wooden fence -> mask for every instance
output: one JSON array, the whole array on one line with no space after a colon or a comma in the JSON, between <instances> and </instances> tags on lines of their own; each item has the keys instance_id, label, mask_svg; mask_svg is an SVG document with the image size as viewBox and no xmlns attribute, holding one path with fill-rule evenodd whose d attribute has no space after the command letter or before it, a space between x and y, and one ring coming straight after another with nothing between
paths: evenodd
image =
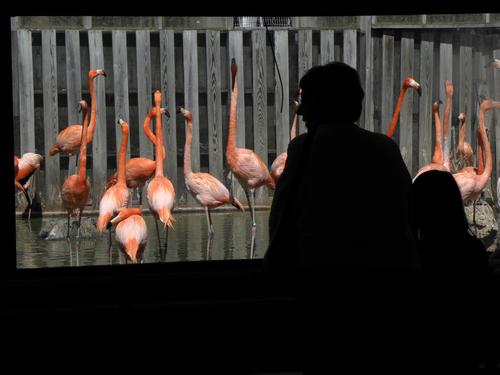
<instances>
[{"instance_id":1,"label":"wooden fence","mask_svg":"<svg viewBox=\"0 0 500 375\"><path fill-rule=\"evenodd\" d=\"M359 126L377 132L386 132L404 77L411 75L422 84L423 95L419 97L411 89L407 93L395 137L410 172L414 175L419 166L430 162L433 148L432 101L439 98L444 101L444 81L450 79L454 85L451 123L456 124L459 111L467 112L467 140L475 147L475 133L480 95L500 100L500 71L484 68L492 57L500 58L500 31L494 27L468 28L388 27L375 24L371 17L360 17L359 27L320 29L273 29L233 30L39 30L19 29L11 31L14 111L14 148L16 155L34 151L45 156L36 184L36 190L44 207L50 210L61 209L60 187L74 161L64 156L48 157L48 150L55 140L58 132L71 123L82 123L76 105L82 97L90 103L87 76L90 68L104 68L108 77L95 79L98 115L94 140L89 151L88 173L92 183L91 207L97 208L107 177L114 172L121 133L116 121L119 116L130 123L129 157L153 157L153 148L142 131L143 120L152 102L152 91L162 90L164 104L173 114L164 128L164 140L167 153L165 172L176 187L178 206L196 204L186 192L182 170L182 159L185 135L183 118L175 115L175 105L183 105L193 113L193 142L192 165L194 171L208 171L224 182L227 172L224 154L226 145L230 94L230 59L235 58L238 65L239 100L237 145L255 150L269 166L277 155L288 148L291 114L289 100L297 90L300 77L312 66L334 60L343 61L358 69L365 89L365 103ZM493 179L500 175L500 123L498 114L490 113L487 120L494 157ZM263 187L257 195L258 204L269 204L273 193ZM282 90L274 62L272 44L282 80ZM299 134L305 131L304 123L299 122Z\"/></svg>"}]
</instances>

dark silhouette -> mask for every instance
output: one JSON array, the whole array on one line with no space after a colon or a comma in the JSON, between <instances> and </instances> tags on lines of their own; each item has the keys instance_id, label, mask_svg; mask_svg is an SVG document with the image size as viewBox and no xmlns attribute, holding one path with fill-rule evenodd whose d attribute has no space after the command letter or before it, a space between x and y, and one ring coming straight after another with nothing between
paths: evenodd
<instances>
[{"instance_id":1,"label":"dark silhouette","mask_svg":"<svg viewBox=\"0 0 500 375\"><path fill-rule=\"evenodd\" d=\"M484 360L487 325L485 318L487 300L485 290L488 271L488 256L485 248L479 239L474 236L469 227L458 185L452 175L447 172L433 170L421 174L414 182L415 223L417 232L417 246L424 276L425 304L428 308L422 317L426 339L422 344L426 347L426 360L430 360L435 367L475 369Z\"/></svg>"},{"instance_id":2,"label":"dark silhouette","mask_svg":"<svg viewBox=\"0 0 500 375\"><path fill-rule=\"evenodd\" d=\"M285 168L277 184L269 218L270 244L264 260L265 267L281 282L288 283L297 291L299 329L303 335L306 372L328 373L328 369L341 367L360 368L388 367L417 362L418 353L410 348L416 338L417 328L413 323L412 304L415 299L409 275L419 268L412 222L412 187L411 178L396 143L386 135L374 133L360 128L354 123L360 117L364 94L357 71L344 63L335 62L311 68L300 80L300 104L298 112L306 123L307 133L298 136L290 142Z\"/></svg>"}]
</instances>

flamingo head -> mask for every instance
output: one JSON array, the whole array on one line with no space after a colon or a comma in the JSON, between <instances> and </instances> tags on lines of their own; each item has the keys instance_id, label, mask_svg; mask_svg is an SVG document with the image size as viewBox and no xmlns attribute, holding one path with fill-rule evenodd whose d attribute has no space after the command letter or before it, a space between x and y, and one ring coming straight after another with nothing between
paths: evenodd
<instances>
[{"instance_id":1,"label":"flamingo head","mask_svg":"<svg viewBox=\"0 0 500 375\"><path fill-rule=\"evenodd\" d=\"M433 112L435 112L439 111L439 107L442 103L442 101L441 100L437 100L433 102L432 107Z\"/></svg>"},{"instance_id":2,"label":"flamingo head","mask_svg":"<svg viewBox=\"0 0 500 375\"><path fill-rule=\"evenodd\" d=\"M500 69L500 59L491 59L485 66L485 68L492 67L490 68L496 69Z\"/></svg>"},{"instance_id":3,"label":"flamingo head","mask_svg":"<svg viewBox=\"0 0 500 375\"><path fill-rule=\"evenodd\" d=\"M162 114L167 116L167 118L170 118L170 114L167 108L162 108L164 107L160 108L161 115Z\"/></svg>"},{"instance_id":4,"label":"flamingo head","mask_svg":"<svg viewBox=\"0 0 500 375\"><path fill-rule=\"evenodd\" d=\"M232 58L231 63L231 68L232 82L233 90L234 88L235 80L237 71L237 67L236 63L235 58Z\"/></svg>"},{"instance_id":5,"label":"flamingo head","mask_svg":"<svg viewBox=\"0 0 500 375\"><path fill-rule=\"evenodd\" d=\"M159 106L158 107L161 105L161 92L158 90L157 89L154 93L154 100L155 106Z\"/></svg>"},{"instance_id":6,"label":"flamingo head","mask_svg":"<svg viewBox=\"0 0 500 375\"><path fill-rule=\"evenodd\" d=\"M79 103L79 112L84 111L86 113L88 109L88 107L87 102L85 100L81 100Z\"/></svg>"},{"instance_id":7,"label":"flamingo head","mask_svg":"<svg viewBox=\"0 0 500 375\"><path fill-rule=\"evenodd\" d=\"M446 80L445 83L445 87L446 95L448 96L452 96L453 94L453 85L450 80Z\"/></svg>"},{"instance_id":8,"label":"flamingo head","mask_svg":"<svg viewBox=\"0 0 500 375\"><path fill-rule=\"evenodd\" d=\"M142 212L140 208L134 207L136 208L120 208L116 216L110 220L109 224L111 225L115 225L133 215L142 215Z\"/></svg>"},{"instance_id":9,"label":"flamingo head","mask_svg":"<svg viewBox=\"0 0 500 375\"><path fill-rule=\"evenodd\" d=\"M290 100L291 104L292 104L292 108L294 113L297 113L299 105L299 102L296 100Z\"/></svg>"},{"instance_id":10,"label":"flamingo head","mask_svg":"<svg viewBox=\"0 0 500 375\"><path fill-rule=\"evenodd\" d=\"M421 88L421 86L416 80L409 76L409 77L406 78L403 83L403 87L404 89L411 88L409 87L416 89L420 97L422 93Z\"/></svg>"},{"instance_id":11,"label":"flamingo head","mask_svg":"<svg viewBox=\"0 0 500 375\"><path fill-rule=\"evenodd\" d=\"M128 123L123 120L120 118L118 121L118 125L119 123L122 129L122 131L126 131L128 132L129 127Z\"/></svg>"},{"instance_id":12,"label":"flamingo head","mask_svg":"<svg viewBox=\"0 0 500 375\"><path fill-rule=\"evenodd\" d=\"M489 110L493 108L498 109L500 108L500 101L494 101L490 99L484 99L481 103L480 107L480 111L485 111Z\"/></svg>"},{"instance_id":13,"label":"flamingo head","mask_svg":"<svg viewBox=\"0 0 500 375\"><path fill-rule=\"evenodd\" d=\"M179 114L182 113L182 114L186 120L191 121L192 121L192 113L184 108L180 106L178 106L176 111L178 115Z\"/></svg>"},{"instance_id":14,"label":"flamingo head","mask_svg":"<svg viewBox=\"0 0 500 375\"><path fill-rule=\"evenodd\" d=\"M466 116L465 113L466 112L460 112L459 117L458 115L458 120L461 122L465 121Z\"/></svg>"},{"instance_id":15,"label":"flamingo head","mask_svg":"<svg viewBox=\"0 0 500 375\"><path fill-rule=\"evenodd\" d=\"M91 69L89 72L89 78L92 79L100 75L106 77L106 74L104 70L102 69Z\"/></svg>"}]
</instances>

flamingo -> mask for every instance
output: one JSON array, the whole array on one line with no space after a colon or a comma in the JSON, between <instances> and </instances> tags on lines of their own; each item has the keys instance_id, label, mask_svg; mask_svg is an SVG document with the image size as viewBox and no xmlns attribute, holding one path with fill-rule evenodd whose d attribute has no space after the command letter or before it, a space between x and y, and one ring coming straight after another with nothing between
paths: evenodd
<instances>
[{"instance_id":1,"label":"flamingo","mask_svg":"<svg viewBox=\"0 0 500 375\"><path fill-rule=\"evenodd\" d=\"M254 208L255 194L255 190L261 186L265 185L274 190L275 188L275 183L262 159L253 151L249 149L236 147L237 113L237 103L238 91L236 74L237 72L237 66L233 57L231 65L232 81L232 88L228 136L226 155L228 166L230 170L243 188L249 205L252 221L252 233L254 236L256 227Z\"/></svg>"},{"instance_id":2,"label":"flamingo","mask_svg":"<svg viewBox=\"0 0 500 375\"><path fill-rule=\"evenodd\" d=\"M387 131L386 135L392 138L394 135L398 121L401 108L405 94L408 88L412 88L417 90L420 97L421 95L421 86L416 80L409 76L404 79L402 88L401 88L394 113L388 130Z\"/></svg>"},{"instance_id":3,"label":"flamingo","mask_svg":"<svg viewBox=\"0 0 500 375\"><path fill-rule=\"evenodd\" d=\"M450 115L452 102L453 90L453 84L448 80L445 81L445 86L446 100L443 118L444 123L443 132L443 143L444 147L443 164L448 170L451 170L450 163L450 141L449 137L450 133Z\"/></svg>"},{"instance_id":4,"label":"flamingo","mask_svg":"<svg viewBox=\"0 0 500 375\"><path fill-rule=\"evenodd\" d=\"M122 132L122 138L119 153L119 157L117 165L118 172L116 184L112 186L106 191L101 199L99 206L99 215L97 223L97 229L101 232L105 229L108 223L117 211L121 208L127 206L129 196L126 184L125 169L125 165L127 142L128 141L129 125L121 119L117 122L120 124ZM109 232L109 233L111 237L111 232Z\"/></svg>"},{"instance_id":5,"label":"flamingo","mask_svg":"<svg viewBox=\"0 0 500 375\"><path fill-rule=\"evenodd\" d=\"M28 212L28 221L31 217L32 203L30 196L29 198L28 189L33 175L40 167L40 165L43 160L43 156L39 154L29 152L24 154L23 154L21 158L14 156L15 174L15 187L16 191L22 191L26 198L28 204L27 208Z\"/></svg>"},{"instance_id":6,"label":"flamingo","mask_svg":"<svg viewBox=\"0 0 500 375\"><path fill-rule=\"evenodd\" d=\"M463 159L466 161L466 165L471 166L473 163L473 151L471 145L465 141L466 117L465 112L461 112L458 117L460 125L459 135L459 139L456 151L457 158Z\"/></svg>"},{"instance_id":7,"label":"flamingo","mask_svg":"<svg viewBox=\"0 0 500 375\"><path fill-rule=\"evenodd\" d=\"M432 110L434 115L435 129L435 146L433 155L432 162L428 164L421 167L417 172L413 180L423 173L430 170L434 170L449 171L443 164L443 154L441 146L441 135L442 137L441 128L441 123L439 115L439 105L442 104L441 100L436 100L432 106Z\"/></svg>"},{"instance_id":8,"label":"flamingo","mask_svg":"<svg viewBox=\"0 0 500 375\"><path fill-rule=\"evenodd\" d=\"M127 160L125 169L126 171L126 182L127 188L139 190L139 196L140 202L142 205L142 189L145 184L154 174L156 167L156 161L143 157L135 157ZM151 132L150 125L151 120L156 114L156 108L152 107L148 113L144 121L144 131L154 145L156 142L156 136ZM109 177L106 183L105 190L107 190L117 182L117 171L111 176ZM170 115L165 108L161 108L161 113L165 114L169 117ZM163 147L163 160L165 157L165 151Z\"/></svg>"},{"instance_id":9,"label":"flamingo","mask_svg":"<svg viewBox=\"0 0 500 375\"><path fill-rule=\"evenodd\" d=\"M81 136L82 132L82 125L69 125L58 134L56 141L49 150L49 155L53 156L58 153L64 153L62 154L72 155L80 149ZM92 142L96 123L96 104L95 97L94 78L101 76L107 77L105 71L101 69L90 69L88 76L88 81L91 100L91 116L88 131L87 143Z\"/></svg>"},{"instance_id":10,"label":"flamingo","mask_svg":"<svg viewBox=\"0 0 500 375\"><path fill-rule=\"evenodd\" d=\"M195 199L204 207L206 215L208 231L211 236L214 232L210 214L210 209L215 208L227 203L231 204L242 211L245 210L239 201L229 193L229 191L223 183L213 176L207 173L193 173L191 166L192 129L192 113L182 107L178 107L177 113L181 113L184 117L185 121L186 136L184 152L184 174L186 186Z\"/></svg>"},{"instance_id":11,"label":"flamingo","mask_svg":"<svg viewBox=\"0 0 500 375\"><path fill-rule=\"evenodd\" d=\"M496 69L500 69L500 59L493 59L488 62L488 64L484 67L490 67Z\"/></svg>"},{"instance_id":12,"label":"flamingo","mask_svg":"<svg viewBox=\"0 0 500 375\"><path fill-rule=\"evenodd\" d=\"M492 170L492 156L491 149L484 125L484 116L485 112L493 108L500 109L500 102L487 99L481 103L479 117L478 136L485 152L485 165L484 170L478 170L478 173L471 173L472 167L465 168L460 172L453 174L461 193L463 201L466 204L476 200L480 197L481 193L486 186Z\"/></svg>"},{"instance_id":13,"label":"flamingo","mask_svg":"<svg viewBox=\"0 0 500 375\"><path fill-rule=\"evenodd\" d=\"M79 167L78 174L70 175L64 182L61 189L61 195L64 209L68 210L68 223L67 238L69 238L70 226L70 217L71 213L78 209L78 229L76 238L79 239L80 231L81 218L83 210L87 203L90 191L90 183L86 175L86 164L87 142L81 141L80 146ZM87 104L84 100L80 101L80 106L83 113L83 130L81 134L82 140L85 140L87 136L88 124L88 109Z\"/></svg>"},{"instance_id":14,"label":"flamingo","mask_svg":"<svg viewBox=\"0 0 500 375\"><path fill-rule=\"evenodd\" d=\"M276 185L284 169L287 157L287 152L285 151L276 157L271 166L270 171L272 177ZM297 116L297 112L299 104L297 100L293 100L292 103L293 112L292 121L292 126L290 136L290 141L294 139L296 135Z\"/></svg>"},{"instance_id":15,"label":"flamingo","mask_svg":"<svg viewBox=\"0 0 500 375\"><path fill-rule=\"evenodd\" d=\"M109 222L108 227L112 224L116 225L115 238L121 251L124 253L127 261L129 260L133 263L142 262L142 258L147 242L147 227L140 208L120 208L117 215Z\"/></svg>"},{"instance_id":16,"label":"flamingo","mask_svg":"<svg viewBox=\"0 0 500 375\"><path fill-rule=\"evenodd\" d=\"M163 147L162 122L160 109L161 95L160 91L156 90L154 94L154 99L156 110L156 119L155 123L156 137L156 146L155 150L156 156L156 166L155 175L148 185L147 190L147 198L150 209L155 219L158 238L158 242L160 245L160 239L158 227L158 218L163 224L168 237L168 227L173 228L172 222L175 220L171 212L175 203L175 190L170 180L163 175ZM161 244L160 251L161 253Z\"/></svg>"}]
</instances>

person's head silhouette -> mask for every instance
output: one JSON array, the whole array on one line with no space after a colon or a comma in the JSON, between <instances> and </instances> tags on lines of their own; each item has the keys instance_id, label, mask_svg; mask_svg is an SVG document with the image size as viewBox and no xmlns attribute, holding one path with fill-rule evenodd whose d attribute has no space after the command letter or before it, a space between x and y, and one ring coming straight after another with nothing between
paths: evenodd
<instances>
[{"instance_id":1,"label":"person's head silhouette","mask_svg":"<svg viewBox=\"0 0 500 375\"><path fill-rule=\"evenodd\" d=\"M358 72L350 66L341 62L332 62L325 65L311 67L301 79L299 85L301 92L301 102L298 110L298 114L303 116L303 120L306 121L306 126L310 129L312 124L342 122L354 122L360 118L362 107L362 101L364 97L364 92L360 80Z\"/></svg>"},{"instance_id":2,"label":"person's head silhouette","mask_svg":"<svg viewBox=\"0 0 500 375\"><path fill-rule=\"evenodd\" d=\"M423 173L416 178L413 184L413 188L415 217L415 224L421 238L451 238L451 236L459 236L467 233L469 228L460 191L454 177L448 172L435 170L431 170Z\"/></svg>"}]
</instances>

